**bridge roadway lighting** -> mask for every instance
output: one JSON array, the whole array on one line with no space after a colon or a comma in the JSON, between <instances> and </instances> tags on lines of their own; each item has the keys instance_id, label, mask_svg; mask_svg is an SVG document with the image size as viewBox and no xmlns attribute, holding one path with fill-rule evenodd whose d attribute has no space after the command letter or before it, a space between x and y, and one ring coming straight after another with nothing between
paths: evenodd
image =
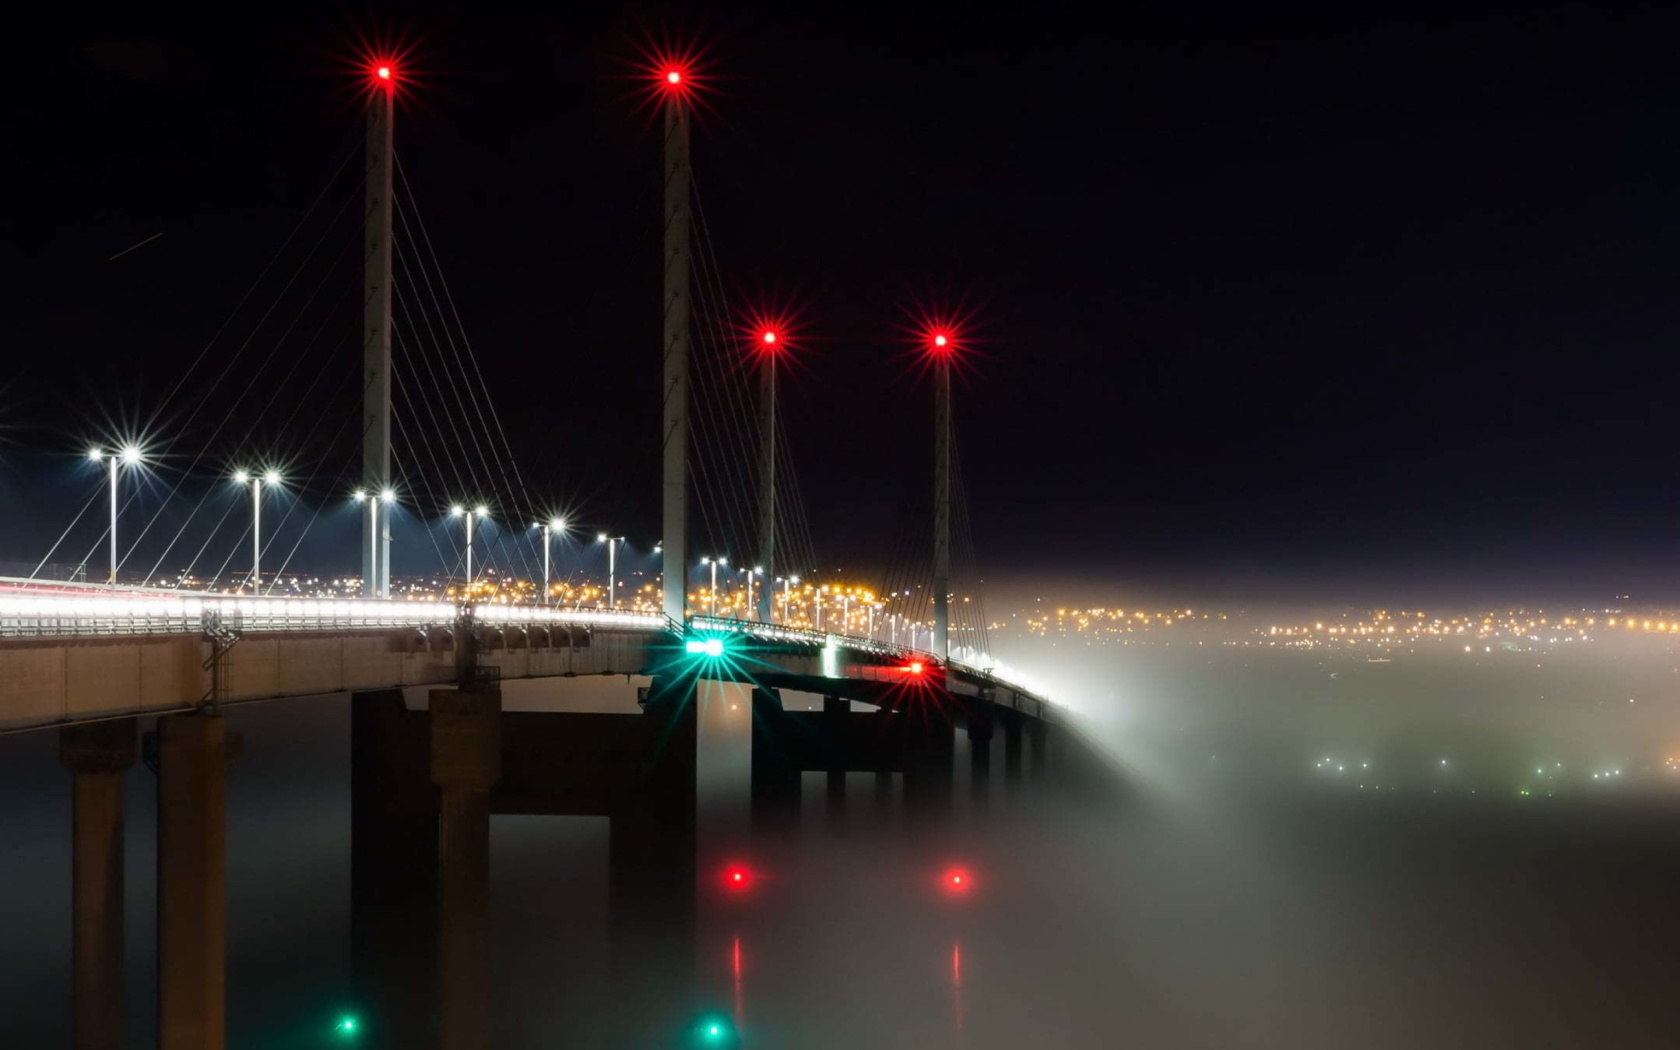
<instances>
[{"instance_id":1,"label":"bridge roadway lighting","mask_svg":"<svg viewBox=\"0 0 1680 1050\"><path fill-rule=\"evenodd\" d=\"M755 615L757 608L754 602L754 577L763 575L764 570L761 565L750 569L744 567L739 571L746 577L747 587L746 606L749 616Z\"/></svg>"},{"instance_id":2,"label":"bridge roadway lighting","mask_svg":"<svg viewBox=\"0 0 1680 1050\"><path fill-rule=\"evenodd\" d=\"M720 565L727 566L728 562L727 557L702 557L701 564L710 566L710 585L708 615L715 618L717 613L718 569Z\"/></svg>"},{"instance_id":3,"label":"bridge roadway lighting","mask_svg":"<svg viewBox=\"0 0 1680 1050\"><path fill-rule=\"evenodd\" d=\"M546 522L533 526L541 531L543 538L543 593L542 604L547 605L550 600L550 547L553 534L558 533L564 535L566 524L562 517L552 517Z\"/></svg>"},{"instance_id":4,"label":"bridge roadway lighting","mask_svg":"<svg viewBox=\"0 0 1680 1050\"><path fill-rule=\"evenodd\" d=\"M605 532L600 532L597 537L597 542L606 544L608 556L608 609L616 608L616 552L618 548L625 540L624 536L611 537Z\"/></svg>"},{"instance_id":5,"label":"bridge roadway lighting","mask_svg":"<svg viewBox=\"0 0 1680 1050\"><path fill-rule=\"evenodd\" d=\"M488 508L482 504L474 508L471 513L467 513L463 507L457 504L451 507L450 513L451 517L462 517L465 522L466 550L465 560L466 578L466 588L469 592L473 582L472 555L472 550L474 526L474 519L482 519L488 516Z\"/></svg>"},{"instance_id":6,"label":"bridge roadway lighting","mask_svg":"<svg viewBox=\"0 0 1680 1050\"><path fill-rule=\"evenodd\" d=\"M139 465L143 460L145 454L137 445L129 444L109 453L97 447L89 450L88 459L94 463L109 462L109 492L110 496L109 535L110 569L108 584L115 587L118 562L117 527L119 492L119 467Z\"/></svg>"},{"instance_id":7,"label":"bridge roadway lighting","mask_svg":"<svg viewBox=\"0 0 1680 1050\"><path fill-rule=\"evenodd\" d=\"M281 484L282 479L278 471L270 469L257 476L244 470L237 470L232 477L238 485L250 484L252 489L253 523L252 527L253 543L253 562L251 574L252 594L260 594L260 572L261 532L260 521L262 501L262 491L264 484L275 487Z\"/></svg>"}]
</instances>

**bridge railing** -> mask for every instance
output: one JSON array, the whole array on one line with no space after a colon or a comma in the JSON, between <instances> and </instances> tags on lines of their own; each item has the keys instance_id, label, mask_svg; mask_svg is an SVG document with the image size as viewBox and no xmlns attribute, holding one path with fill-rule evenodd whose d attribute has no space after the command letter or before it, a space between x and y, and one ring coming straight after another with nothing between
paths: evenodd
<instances>
[{"instance_id":1,"label":"bridge railing","mask_svg":"<svg viewBox=\"0 0 1680 1050\"><path fill-rule=\"evenodd\" d=\"M0 636L66 636L176 634L201 632L207 616L216 617L243 632L303 631L347 631L418 627L455 622L461 610L454 603L384 600L228 597L183 595L163 597L128 595L77 595L0 597ZM667 627L663 616L608 610L576 610L484 604L472 608L476 621L492 624L558 624L657 631Z\"/></svg>"}]
</instances>

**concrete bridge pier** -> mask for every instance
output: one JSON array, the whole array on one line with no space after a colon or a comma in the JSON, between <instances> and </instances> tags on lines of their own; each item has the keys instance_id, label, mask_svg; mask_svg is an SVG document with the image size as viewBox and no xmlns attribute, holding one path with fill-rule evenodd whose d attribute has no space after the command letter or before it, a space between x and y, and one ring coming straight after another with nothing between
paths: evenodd
<instances>
[{"instance_id":1,"label":"concrete bridge pier","mask_svg":"<svg viewBox=\"0 0 1680 1050\"><path fill-rule=\"evenodd\" d=\"M691 675L655 678L635 727L623 780L609 811L609 918L617 1013L626 1045L661 1045L665 1034L694 1015L696 1004L697 784L697 683Z\"/></svg>"},{"instance_id":2,"label":"concrete bridge pier","mask_svg":"<svg viewBox=\"0 0 1680 1050\"><path fill-rule=\"evenodd\" d=\"M225 1047L226 919L225 816L227 767L241 744L220 716L202 711L161 717L157 729L158 1028L160 1050L221 1050Z\"/></svg>"},{"instance_id":3,"label":"concrete bridge pier","mask_svg":"<svg viewBox=\"0 0 1680 1050\"><path fill-rule=\"evenodd\" d=\"M893 773L885 770L877 770L874 775L873 806L874 812L878 818L886 816L890 814L893 795Z\"/></svg>"},{"instance_id":4,"label":"concrete bridge pier","mask_svg":"<svg viewBox=\"0 0 1680 1050\"><path fill-rule=\"evenodd\" d=\"M439 847L438 792L430 777L430 719L407 711L400 688L351 695L351 904L351 994L357 1010L361 1046L383 1050L425 1048L435 1044L438 913L437 851Z\"/></svg>"},{"instance_id":5,"label":"concrete bridge pier","mask_svg":"<svg viewBox=\"0 0 1680 1050\"><path fill-rule=\"evenodd\" d=\"M847 770L842 762L831 765L826 774L826 797L825 813L827 821L831 826L838 826L844 821ZM824 698L823 711L826 730L831 743L846 740L847 730L846 726L851 707L850 700L831 696Z\"/></svg>"},{"instance_id":6,"label":"concrete bridge pier","mask_svg":"<svg viewBox=\"0 0 1680 1050\"><path fill-rule=\"evenodd\" d=\"M489 837L490 793L501 776L501 691L494 686L429 691L431 780L439 789L437 841L440 1047L444 1050L490 1050L491 996L489 909Z\"/></svg>"},{"instance_id":7,"label":"concrete bridge pier","mask_svg":"<svg viewBox=\"0 0 1680 1050\"><path fill-rule=\"evenodd\" d=\"M1042 786L1047 779L1048 763L1047 758L1048 726L1040 717L1026 720L1025 728L1030 761L1029 776L1033 784Z\"/></svg>"},{"instance_id":8,"label":"concrete bridge pier","mask_svg":"<svg viewBox=\"0 0 1680 1050\"><path fill-rule=\"evenodd\" d=\"M1006 786L1013 788L1020 784L1022 776L1022 717L1014 711L1000 710L998 714L1004 730L1004 777Z\"/></svg>"},{"instance_id":9,"label":"concrete bridge pier","mask_svg":"<svg viewBox=\"0 0 1680 1050\"><path fill-rule=\"evenodd\" d=\"M910 710L896 717L912 720L907 727L903 755L903 802L906 813L915 818L941 818L949 815L953 800L955 724L954 713L947 707L932 711Z\"/></svg>"},{"instance_id":10,"label":"concrete bridge pier","mask_svg":"<svg viewBox=\"0 0 1680 1050\"><path fill-rule=\"evenodd\" d=\"M991 741L994 735L994 721L990 705L990 703L972 705L966 716L966 733L969 746L970 764L970 805L976 810L984 810L989 802L991 755Z\"/></svg>"},{"instance_id":11,"label":"concrete bridge pier","mask_svg":"<svg viewBox=\"0 0 1680 1050\"><path fill-rule=\"evenodd\" d=\"M784 710L779 692L772 689L755 688L752 693L752 740L750 766L750 801L752 826L755 833L779 833L796 824L800 816L802 767L788 749L791 721Z\"/></svg>"},{"instance_id":12,"label":"concrete bridge pier","mask_svg":"<svg viewBox=\"0 0 1680 1050\"><path fill-rule=\"evenodd\" d=\"M76 1050L119 1050L123 1043L124 878L124 774L138 758L137 719L131 718L64 727L60 732L60 762L72 774L72 1047Z\"/></svg>"}]
</instances>

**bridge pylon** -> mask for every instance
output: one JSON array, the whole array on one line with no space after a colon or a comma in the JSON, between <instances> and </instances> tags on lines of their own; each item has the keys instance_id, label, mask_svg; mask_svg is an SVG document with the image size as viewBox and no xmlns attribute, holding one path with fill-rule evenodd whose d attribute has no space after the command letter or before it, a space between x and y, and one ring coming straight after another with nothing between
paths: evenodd
<instances>
[{"instance_id":1,"label":"bridge pylon","mask_svg":"<svg viewBox=\"0 0 1680 1050\"><path fill-rule=\"evenodd\" d=\"M685 622L688 557L687 528L687 493L689 466L689 393L691 226L690 92L686 70L675 64L661 71L660 86L664 100L664 235L662 471L662 609L668 620L679 625Z\"/></svg>"},{"instance_id":2,"label":"bridge pylon","mask_svg":"<svg viewBox=\"0 0 1680 1050\"><path fill-rule=\"evenodd\" d=\"M392 397L392 230L394 149L393 145L394 101L398 73L392 64L381 62L369 69L370 84L366 122L364 222L364 306L362 372L363 389L361 473L364 491L372 496L364 501L368 535L373 538L362 552L362 595L369 598L389 593L390 512L380 515L385 502L378 496L391 489Z\"/></svg>"}]
</instances>

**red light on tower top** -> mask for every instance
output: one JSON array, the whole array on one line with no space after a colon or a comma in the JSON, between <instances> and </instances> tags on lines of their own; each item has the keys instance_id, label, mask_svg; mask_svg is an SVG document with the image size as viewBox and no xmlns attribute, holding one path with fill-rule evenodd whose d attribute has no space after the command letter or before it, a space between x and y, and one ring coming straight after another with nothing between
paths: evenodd
<instances>
[{"instance_id":1,"label":"red light on tower top","mask_svg":"<svg viewBox=\"0 0 1680 1050\"><path fill-rule=\"evenodd\" d=\"M947 895L965 895L972 889L973 880L970 874L966 869L959 867L954 867L946 870L941 878L942 885Z\"/></svg>"},{"instance_id":2,"label":"red light on tower top","mask_svg":"<svg viewBox=\"0 0 1680 1050\"><path fill-rule=\"evenodd\" d=\"M674 69L666 71L665 78L667 84L674 87L680 85L684 79L680 70Z\"/></svg>"},{"instance_id":3,"label":"red light on tower top","mask_svg":"<svg viewBox=\"0 0 1680 1050\"><path fill-rule=\"evenodd\" d=\"M761 333L761 342L767 345L772 346L778 342L779 337L776 331L768 329Z\"/></svg>"},{"instance_id":4,"label":"red light on tower top","mask_svg":"<svg viewBox=\"0 0 1680 1050\"><path fill-rule=\"evenodd\" d=\"M392 69L388 66L379 66L376 70L376 75L383 80L390 80L392 77Z\"/></svg>"},{"instance_id":5,"label":"red light on tower top","mask_svg":"<svg viewBox=\"0 0 1680 1050\"><path fill-rule=\"evenodd\" d=\"M736 893L743 893L750 889L753 882L753 873L745 865L734 864L724 868L720 880L725 890Z\"/></svg>"}]
</instances>

